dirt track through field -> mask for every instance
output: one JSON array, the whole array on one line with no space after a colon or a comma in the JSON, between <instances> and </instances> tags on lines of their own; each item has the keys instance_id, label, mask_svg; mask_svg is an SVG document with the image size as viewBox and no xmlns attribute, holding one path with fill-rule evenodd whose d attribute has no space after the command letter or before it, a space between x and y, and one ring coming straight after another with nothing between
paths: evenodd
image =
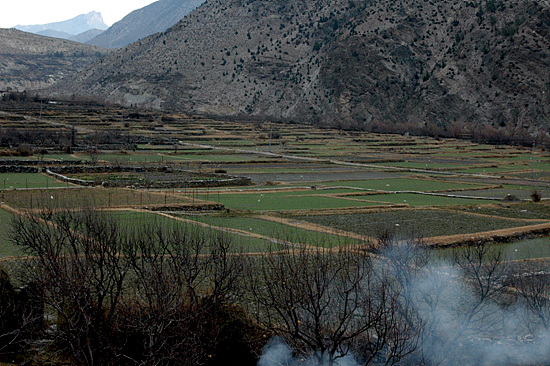
<instances>
[{"instance_id":1,"label":"dirt track through field","mask_svg":"<svg viewBox=\"0 0 550 366\"><path fill-rule=\"evenodd\" d=\"M233 233L238 235L251 237L268 241L277 244L283 244L286 246L301 248L307 248L314 249L318 247L311 246L301 243L295 243L284 240L280 240L270 237L255 233L251 233L246 231L232 228L225 227L221 227L179 217L174 216L166 213L156 212L154 214L172 219L178 221L196 225L199 226L222 232L226 232ZM141 210L142 212L145 210ZM151 211L144 211L147 212Z\"/></svg>"},{"instance_id":2,"label":"dirt track through field","mask_svg":"<svg viewBox=\"0 0 550 366\"><path fill-rule=\"evenodd\" d=\"M323 233L355 239L363 241L372 242L375 240L373 238L349 232L328 227L307 222L266 215L258 215L257 218L264 220L278 223L293 227L307 230L316 232Z\"/></svg>"}]
</instances>

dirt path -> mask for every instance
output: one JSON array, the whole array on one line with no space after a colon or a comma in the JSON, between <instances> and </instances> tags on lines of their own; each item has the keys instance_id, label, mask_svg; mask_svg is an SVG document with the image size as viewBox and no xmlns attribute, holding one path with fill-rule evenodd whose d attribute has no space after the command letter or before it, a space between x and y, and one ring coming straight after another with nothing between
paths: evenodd
<instances>
[{"instance_id":1,"label":"dirt path","mask_svg":"<svg viewBox=\"0 0 550 366\"><path fill-rule=\"evenodd\" d=\"M172 219L178 221L196 225L207 228L223 232L228 232L243 236L251 237L268 241L277 244L282 244L293 247L315 249L316 247L308 245L301 243L295 243L277 239L259 234L255 233L251 233L246 231L232 228L225 227L221 227L183 218L160 212L155 212L155 214ZM150 211L144 211L150 213Z\"/></svg>"},{"instance_id":2,"label":"dirt path","mask_svg":"<svg viewBox=\"0 0 550 366\"><path fill-rule=\"evenodd\" d=\"M300 221L293 219L289 219L278 217L271 216L267 215L260 215L255 217L264 220L278 223L297 228L317 232L340 236L349 238L356 239L363 241L371 241L374 239L369 237L349 232L328 227L307 222Z\"/></svg>"}]
</instances>

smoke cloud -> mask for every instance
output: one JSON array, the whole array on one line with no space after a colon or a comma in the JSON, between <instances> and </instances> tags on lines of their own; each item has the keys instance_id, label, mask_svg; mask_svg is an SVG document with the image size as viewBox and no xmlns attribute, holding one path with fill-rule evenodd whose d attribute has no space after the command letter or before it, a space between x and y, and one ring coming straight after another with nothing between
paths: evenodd
<instances>
[{"instance_id":1,"label":"smoke cloud","mask_svg":"<svg viewBox=\"0 0 550 366\"><path fill-rule=\"evenodd\" d=\"M402 253L391 252L385 255L378 265L389 271L403 287L403 296L407 296L422 324L417 349L402 360L401 364L416 365L528 365L547 364L550 359L550 333L543 324L527 307L517 300L504 284L506 276L501 273L492 272L490 265L477 265L470 263L479 273L469 271L469 266L461 267L444 260L431 260L421 267L417 267L417 262L400 258ZM318 354L305 357L296 356L291 348L280 337L272 339L264 349L258 366L293 366L297 365L316 366L340 365L345 366L357 366L364 365L354 355L338 358L333 364ZM387 257L397 258L393 267ZM489 276L498 276L498 280Z\"/></svg>"},{"instance_id":2,"label":"smoke cloud","mask_svg":"<svg viewBox=\"0 0 550 366\"><path fill-rule=\"evenodd\" d=\"M279 337L273 337L264 349L261 357L258 363L258 366L360 366L360 364L356 361L352 355L340 356L336 360L331 362L328 358L318 354L312 355L308 357L294 357L292 349Z\"/></svg>"}]
</instances>

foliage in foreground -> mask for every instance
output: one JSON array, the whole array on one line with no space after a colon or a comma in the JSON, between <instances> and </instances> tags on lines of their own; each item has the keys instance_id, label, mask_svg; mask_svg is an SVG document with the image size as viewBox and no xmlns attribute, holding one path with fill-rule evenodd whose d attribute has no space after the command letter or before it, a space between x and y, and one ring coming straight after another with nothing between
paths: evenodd
<instances>
[{"instance_id":1,"label":"foliage in foreground","mask_svg":"<svg viewBox=\"0 0 550 366\"><path fill-rule=\"evenodd\" d=\"M387 231L380 232L378 247L355 247L316 250L287 246L261 256L237 255L226 235L157 222L137 227L125 226L108 214L92 211L44 211L14 219L13 241L31 255L18 281L29 284L30 293L15 289L4 274L1 278L2 311L0 315L2 356L13 361L12 343L26 346L17 348L20 357L44 357L79 365L252 365L275 365L306 361L313 365L337 365L344 361L353 365L419 365L498 364L545 363L550 357L544 342L548 335L549 287L545 279L531 271L529 276L510 272L497 253L482 245L465 248L448 261L436 261L416 240L397 238ZM511 341L505 334L528 335L535 340L529 343ZM289 350L282 359L270 358L282 346ZM261 358L262 348L272 336L277 336L265 347Z\"/></svg>"}]
</instances>

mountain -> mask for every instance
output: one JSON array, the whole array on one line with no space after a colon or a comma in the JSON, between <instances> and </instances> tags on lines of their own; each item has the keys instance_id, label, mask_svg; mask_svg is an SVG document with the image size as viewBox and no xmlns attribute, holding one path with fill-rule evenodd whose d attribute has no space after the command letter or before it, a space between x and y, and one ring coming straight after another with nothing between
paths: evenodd
<instances>
[{"instance_id":1,"label":"mountain","mask_svg":"<svg viewBox=\"0 0 550 366\"><path fill-rule=\"evenodd\" d=\"M71 35L71 34L54 30L50 29L46 29L38 32L33 33L39 35L40 35L48 37L60 38L64 39L68 39L74 35Z\"/></svg>"},{"instance_id":2,"label":"mountain","mask_svg":"<svg viewBox=\"0 0 550 366\"><path fill-rule=\"evenodd\" d=\"M112 26L105 32L88 42L88 43L108 48L121 48L140 39L158 32L162 32L175 24L191 12L202 4L206 0L159 0L143 8L134 11Z\"/></svg>"},{"instance_id":3,"label":"mountain","mask_svg":"<svg viewBox=\"0 0 550 366\"><path fill-rule=\"evenodd\" d=\"M91 29L87 31L74 36L69 37L69 41L70 40L82 43L86 43L96 37L100 34L104 32L104 30L96 29Z\"/></svg>"},{"instance_id":4,"label":"mountain","mask_svg":"<svg viewBox=\"0 0 550 366\"><path fill-rule=\"evenodd\" d=\"M66 40L46 37L24 32L14 29L0 29L0 91L10 88L14 90L34 90L53 85L64 77L80 71L107 54L108 50L95 46L86 45Z\"/></svg>"},{"instance_id":5,"label":"mountain","mask_svg":"<svg viewBox=\"0 0 550 366\"><path fill-rule=\"evenodd\" d=\"M77 35L92 29L106 30L108 27L104 22L100 13L96 12L91 12L87 14L83 14L69 20L41 25L17 25L15 28L26 32L50 36L50 35L55 36L52 32L61 32L61 34L70 35L58 38L64 38Z\"/></svg>"},{"instance_id":6,"label":"mountain","mask_svg":"<svg viewBox=\"0 0 550 366\"><path fill-rule=\"evenodd\" d=\"M428 125L446 129L472 124L513 129L528 125L548 127L550 120L550 4L546 1L503 1L357 0L210 0L172 28L137 42L112 54L101 62L50 90L53 95L72 93L97 96L116 103L232 117L259 118L360 127L409 125L415 128Z\"/></svg>"}]
</instances>

